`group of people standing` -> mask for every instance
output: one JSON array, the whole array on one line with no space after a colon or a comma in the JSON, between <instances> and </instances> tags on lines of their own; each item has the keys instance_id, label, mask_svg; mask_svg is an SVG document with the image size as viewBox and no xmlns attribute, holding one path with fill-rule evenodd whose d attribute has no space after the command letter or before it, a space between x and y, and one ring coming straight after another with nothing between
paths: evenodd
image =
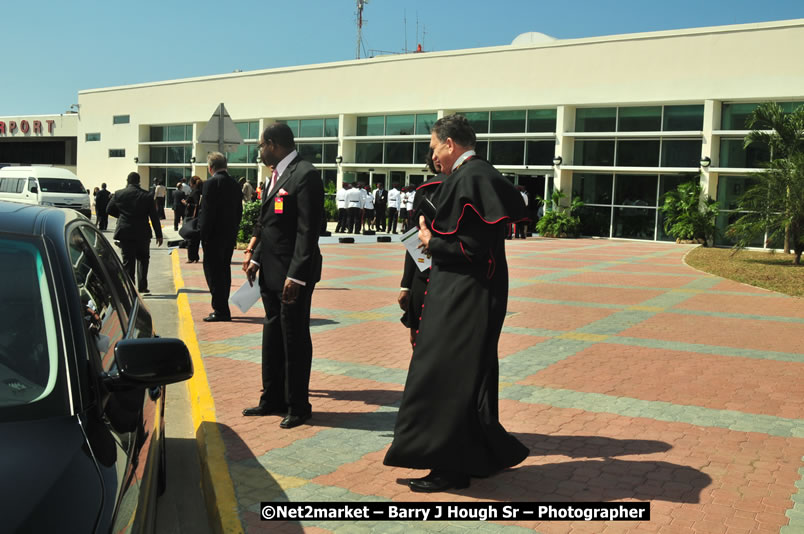
<instances>
[{"instance_id":1,"label":"group of people standing","mask_svg":"<svg viewBox=\"0 0 804 534\"><path fill-rule=\"evenodd\" d=\"M336 194L336 203L338 211L338 218L335 233L351 233L358 234L365 230L397 234L400 226L403 232L408 229L410 222L407 216L408 209L412 209L413 197L413 187L409 191L395 183L390 190L386 190L382 182L376 182L376 188L372 191L370 186L357 182L343 184Z\"/></svg>"},{"instance_id":2,"label":"group of people standing","mask_svg":"<svg viewBox=\"0 0 804 534\"><path fill-rule=\"evenodd\" d=\"M439 492L468 487L472 477L486 477L524 461L530 451L500 424L498 406L498 343L507 307L508 275L505 251L506 225L526 217L521 193L492 166L474 153L476 135L463 115L449 115L438 120L432 127L429 162L435 175L419 186L405 212L419 229L420 246L432 259L432 268L422 273L407 255L399 303L405 313L402 320L410 329L413 352L396 422L393 441L384 458L385 465L431 470L427 476L407 481L413 492ZM322 271L322 258L318 243L325 196L320 172L299 156L291 129L285 123L274 123L260 135L259 149L262 162L271 169L271 178L261 185L261 209L241 266L249 282L258 284L265 312L262 339L262 388L257 405L242 410L244 416L282 415L280 428L287 429L306 423L312 416L309 389L313 350L310 329L311 298ZM242 211L242 188L227 172L224 154L212 153L207 160L211 177L202 184L199 215L204 254L204 270L212 296L213 312L203 320L211 322L232 320L227 306L231 282L230 265ZM138 210L137 239L150 239L149 219L161 245L158 214L153 196L139 187L139 175L131 172L127 189L116 192L109 204L109 213L125 220L130 205ZM396 197L379 185L374 192L356 188L372 198L375 227L385 229L384 210ZM124 244L124 261L141 251ZM387 230L396 231L389 217Z\"/></svg>"}]
</instances>

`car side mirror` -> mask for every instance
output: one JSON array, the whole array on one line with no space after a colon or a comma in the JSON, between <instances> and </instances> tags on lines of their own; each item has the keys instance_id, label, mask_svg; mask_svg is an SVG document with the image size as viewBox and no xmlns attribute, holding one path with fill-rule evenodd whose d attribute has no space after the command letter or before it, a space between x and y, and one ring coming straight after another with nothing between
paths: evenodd
<instances>
[{"instance_id":1,"label":"car side mirror","mask_svg":"<svg viewBox=\"0 0 804 534\"><path fill-rule=\"evenodd\" d=\"M37 186L33 186L30 188L30 192L34 194L36 194L38 193L38 189Z\"/></svg>"},{"instance_id":2,"label":"car side mirror","mask_svg":"<svg viewBox=\"0 0 804 534\"><path fill-rule=\"evenodd\" d=\"M116 390L136 388L151 388L187 380L193 376L193 366L188 349L182 340L173 338L139 338L122 340L117 343L114 351L117 373L111 373L104 376L104 382L109 390Z\"/></svg>"}]
</instances>

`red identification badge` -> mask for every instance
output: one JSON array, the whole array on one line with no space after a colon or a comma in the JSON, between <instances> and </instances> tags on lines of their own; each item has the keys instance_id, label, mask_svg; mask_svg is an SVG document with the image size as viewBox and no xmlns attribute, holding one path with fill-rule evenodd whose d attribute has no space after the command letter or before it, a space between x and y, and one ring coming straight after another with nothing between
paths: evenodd
<instances>
[{"instance_id":1,"label":"red identification badge","mask_svg":"<svg viewBox=\"0 0 804 534\"><path fill-rule=\"evenodd\" d=\"M277 196L276 198L275 196L275 201L274 212L278 214L279 214L283 213L283 209L284 199L282 196Z\"/></svg>"}]
</instances>

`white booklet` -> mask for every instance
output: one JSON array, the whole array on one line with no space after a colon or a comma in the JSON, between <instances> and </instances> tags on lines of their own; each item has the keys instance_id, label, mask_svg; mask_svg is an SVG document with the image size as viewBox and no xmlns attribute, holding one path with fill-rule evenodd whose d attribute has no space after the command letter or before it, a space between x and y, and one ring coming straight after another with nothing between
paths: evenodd
<instances>
[{"instance_id":1,"label":"white booklet","mask_svg":"<svg viewBox=\"0 0 804 534\"><path fill-rule=\"evenodd\" d=\"M415 226L400 236L400 240L405 246L418 268L423 271L431 267L431 258L424 254L423 249L418 247L423 244L418 237L419 228Z\"/></svg>"},{"instance_id":2,"label":"white booklet","mask_svg":"<svg viewBox=\"0 0 804 534\"><path fill-rule=\"evenodd\" d=\"M243 313L245 313L261 298L259 284L256 280L252 286L247 279L246 281L235 293L230 296L229 302L238 308Z\"/></svg>"}]
</instances>

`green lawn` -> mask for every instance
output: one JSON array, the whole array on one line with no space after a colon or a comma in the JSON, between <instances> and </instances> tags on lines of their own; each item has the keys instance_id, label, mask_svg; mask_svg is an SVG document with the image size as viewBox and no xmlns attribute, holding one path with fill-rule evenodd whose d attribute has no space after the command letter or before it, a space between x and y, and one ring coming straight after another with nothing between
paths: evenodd
<instances>
[{"instance_id":1,"label":"green lawn","mask_svg":"<svg viewBox=\"0 0 804 534\"><path fill-rule=\"evenodd\" d=\"M686 262L691 266L702 271L732 280L798 297L804 297L804 265L796 266L792 264L793 256L777 253L744 250L736 253L731 249L697 247L686 256Z\"/></svg>"}]
</instances>

